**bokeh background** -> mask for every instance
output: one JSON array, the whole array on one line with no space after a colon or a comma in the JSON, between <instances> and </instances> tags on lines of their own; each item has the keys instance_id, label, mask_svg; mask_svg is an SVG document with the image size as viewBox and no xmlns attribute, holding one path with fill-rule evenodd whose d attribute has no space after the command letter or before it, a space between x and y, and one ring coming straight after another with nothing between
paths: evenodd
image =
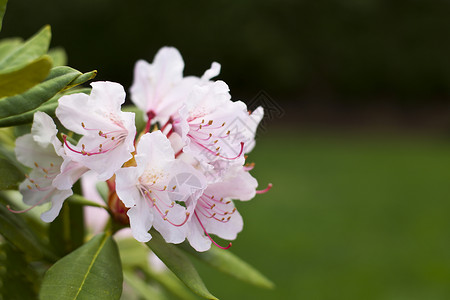
<instances>
[{"instance_id":1,"label":"bokeh background","mask_svg":"<svg viewBox=\"0 0 450 300\"><path fill-rule=\"evenodd\" d=\"M159 48L166 45L177 46L186 61L185 74L200 76L213 60L222 63L221 79L229 84L233 99L246 101L250 106L263 105L266 109L266 117L258 133L257 146L248 159L256 163L254 173L263 188L269 181L275 185L271 191L239 206L246 224L231 250L255 266L275 282L276 289L268 291L249 286L199 265L200 271L212 293L222 299L450 299L450 2L443 0L304 0L183 1L94 0L60 1L10 0L0 37L20 36L27 39L45 24L51 24L53 33L52 46L63 46L68 53L69 65L81 71L99 70L97 79L121 82L127 90L131 86L134 63L141 58L150 62Z\"/></svg>"}]
</instances>

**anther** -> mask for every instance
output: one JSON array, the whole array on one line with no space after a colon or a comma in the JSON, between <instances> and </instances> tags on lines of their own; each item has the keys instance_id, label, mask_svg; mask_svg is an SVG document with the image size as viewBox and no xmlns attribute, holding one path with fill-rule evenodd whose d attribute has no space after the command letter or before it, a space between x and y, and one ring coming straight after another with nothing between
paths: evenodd
<instances>
[{"instance_id":1,"label":"anther","mask_svg":"<svg viewBox=\"0 0 450 300\"><path fill-rule=\"evenodd\" d=\"M173 190L177 189L176 188L176 185L174 185L172 189Z\"/></svg>"},{"instance_id":2,"label":"anther","mask_svg":"<svg viewBox=\"0 0 450 300\"><path fill-rule=\"evenodd\" d=\"M81 125L84 129L85 127L85 126L84 122L81 122Z\"/></svg>"},{"instance_id":3,"label":"anther","mask_svg":"<svg viewBox=\"0 0 450 300\"><path fill-rule=\"evenodd\" d=\"M210 120L208 123L208 125L212 125L213 124L213 120Z\"/></svg>"},{"instance_id":4,"label":"anther","mask_svg":"<svg viewBox=\"0 0 450 300\"><path fill-rule=\"evenodd\" d=\"M226 122L223 122L222 126L221 124L222 127L225 126Z\"/></svg>"},{"instance_id":5,"label":"anther","mask_svg":"<svg viewBox=\"0 0 450 300\"><path fill-rule=\"evenodd\" d=\"M100 131L98 132L99 136L102 136L104 134L102 133L104 132Z\"/></svg>"},{"instance_id":6,"label":"anther","mask_svg":"<svg viewBox=\"0 0 450 300\"><path fill-rule=\"evenodd\" d=\"M27 188L31 190L32 190L32 187L29 185L27 185Z\"/></svg>"},{"instance_id":7,"label":"anther","mask_svg":"<svg viewBox=\"0 0 450 300\"><path fill-rule=\"evenodd\" d=\"M37 167L39 167L37 163L38 162L34 162L35 167L39 168Z\"/></svg>"},{"instance_id":8,"label":"anther","mask_svg":"<svg viewBox=\"0 0 450 300\"><path fill-rule=\"evenodd\" d=\"M111 140L114 140L115 139L114 135L112 138L111 136Z\"/></svg>"}]
</instances>

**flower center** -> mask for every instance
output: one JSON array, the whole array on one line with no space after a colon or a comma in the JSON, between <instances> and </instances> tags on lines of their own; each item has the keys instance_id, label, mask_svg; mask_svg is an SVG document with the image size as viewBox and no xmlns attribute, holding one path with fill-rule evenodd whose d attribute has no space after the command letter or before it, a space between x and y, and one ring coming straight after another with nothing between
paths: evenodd
<instances>
[{"instance_id":1,"label":"flower center","mask_svg":"<svg viewBox=\"0 0 450 300\"><path fill-rule=\"evenodd\" d=\"M164 175L156 173L146 172L139 178L140 184L138 188L140 192L142 197L147 200L146 203L158 214L166 221L172 225L178 227L182 226L188 221L190 213L186 211L186 217L181 223L177 223L169 218L170 211L178 204L174 201L166 201L164 193L170 193L176 191L176 186L171 187L169 188L166 186L161 187L157 181Z\"/></svg>"},{"instance_id":2,"label":"flower center","mask_svg":"<svg viewBox=\"0 0 450 300\"><path fill-rule=\"evenodd\" d=\"M98 137L93 139L95 140L87 146L84 144L81 145L81 150L70 146L66 141L66 137L64 134L63 137L64 143L70 151L80 154L84 156L88 156L102 154L106 153L116 148L125 141L128 134L127 130L121 126L119 130L111 130L107 131L96 128L89 128L85 126L84 122L80 123L89 137ZM117 123L116 123L118 125L122 125Z\"/></svg>"}]
</instances>

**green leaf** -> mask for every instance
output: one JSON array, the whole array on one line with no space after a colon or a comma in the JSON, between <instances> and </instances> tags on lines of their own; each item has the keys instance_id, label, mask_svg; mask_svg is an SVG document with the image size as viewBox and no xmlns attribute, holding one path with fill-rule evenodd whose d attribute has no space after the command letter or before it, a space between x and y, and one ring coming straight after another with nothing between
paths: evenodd
<instances>
[{"instance_id":1,"label":"green leaf","mask_svg":"<svg viewBox=\"0 0 450 300\"><path fill-rule=\"evenodd\" d=\"M20 216L9 211L2 202L0 205L0 234L6 239L23 252L28 254L31 257L36 259L41 258L43 253L41 245L22 218Z\"/></svg>"},{"instance_id":2,"label":"green leaf","mask_svg":"<svg viewBox=\"0 0 450 300\"><path fill-rule=\"evenodd\" d=\"M54 67L59 66L65 66L67 63L67 55L65 51L62 47L55 47L57 48L53 48L48 51L48 54L51 58L53 62L53 65Z\"/></svg>"},{"instance_id":3,"label":"green leaf","mask_svg":"<svg viewBox=\"0 0 450 300\"><path fill-rule=\"evenodd\" d=\"M12 96L23 92L29 89L39 83L43 81L48 75L52 66L52 60L47 54L37 59L22 67L18 68L9 69L8 72L0 72L0 98Z\"/></svg>"},{"instance_id":4,"label":"green leaf","mask_svg":"<svg viewBox=\"0 0 450 300\"><path fill-rule=\"evenodd\" d=\"M0 0L0 31L2 27L2 23L4 15L6 10L7 0Z\"/></svg>"},{"instance_id":5,"label":"green leaf","mask_svg":"<svg viewBox=\"0 0 450 300\"><path fill-rule=\"evenodd\" d=\"M25 42L14 48L14 50L9 52L9 54L3 57L0 61L0 70L5 70L19 66L23 66L47 53L51 38L51 33L50 26L45 26L37 33Z\"/></svg>"},{"instance_id":6,"label":"green leaf","mask_svg":"<svg viewBox=\"0 0 450 300\"><path fill-rule=\"evenodd\" d=\"M49 224L49 233L50 243L56 253L60 256L66 255L77 248L83 243L85 234L84 221L83 207L79 205L75 204L70 201L65 201L59 214L55 220ZM78 182L74 187L74 191L75 193L76 186L80 184Z\"/></svg>"},{"instance_id":7,"label":"green leaf","mask_svg":"<svg viewBox=\"0 0 450 300\"><path fill-rule=\"evenodd\" d=\"M3 118L27 112L37 108L44 103L49 100L64 88L81 74L80 72L69 67L56 67L51 70L49 75L43 83L39 84L22 94L6 98L0 99L0 118Z\"/></svg>"},{"instance_id":8,"label":"green leaf","mask_svg":"<svg viewBox=\"0 0 450 300\"><path fill-rule=\"evenodd\" d=\"M13 164L6 159L0 156L0 190L3 190L17 188L19 183L24 180L25 177L22 171L20 170Z\"/></svg>"},{"instance_id":9,"label":"green leaf","mask_svg":"<svg viewBox=\"0 0 450 300\"><path fill-rule=\"evenodd\" d=\"M15 37L11 38L7 38L0 40L0 62L4 59L13 51L23 43L23 39L22 39L18 37Z\"/></svg>"},{"instance_id":10,"label":"green leaf","mask_svg":"<svg viewBox=\"0 0 450 300\"><path fill-rule=\"evenodd\" d=\"M19 125L30 123L33 121L33 116L36 111L41 111L47 113L50 117L55 117L55 111L58 105L58 99L64 95L67 95L75 93L82 93L89 94L91 90L90 88L82 88L78 89L72 89L59 93L46 102L44 104L33 110L17 115L1 119L0 120L0 127L14 126Z\"/></svg>"},{"instance_id":11,"label":"green leaf","mask_svg":"<svg viewBox=\"0 0 450 300\"><path fill-rule=\"evenodd\" d=\"M97 71L95 70L90 72L82 74L76 78L66 86L65 90L72 88L76 86L84 83L96 77L97 73Z\"/></svg>"},{"instance_id":12,"label":"green leaf","mask_svg":"<svg viewBox=\"0 0 450 300\"><path fill-rule=\"evenodd\" d=\"M8 243L1 243L0 248L0 299L37 299L37 295L40 281L39 279L39 275L32 265L29 264L24 254ZM3 294L5 298L1 298Z\"/></svg>"},{"instance_id":13,"label":"green leaf","mask_svg":"<svg viewBox=\"0 0 450 300\"><path fill-rule=\"evenodd\" d=\"M148 247L132 238L118 239L118 244L123 268L126 269L133 270L137 268L145 273L150 278L161 285L166 290L178 299L187 300L193 300L198 299L191 292L173 273L168 270L164 270L156 271L149 263L149 257L150 251Z\"/></svg>"},{"instance_id":14,"label":"green leaf","mask_svg":"<svg viewBox=\"0 0 450 300\"><path fill-rule=\"evenodd\" d=\"M55 263L45 274L41 288L40 295L40 300L68 300L79 299L110 300L119 299L121 295L123 278L121 264L118 249L116 244L110 235L104 233L96 236L88 242L79 248Z\"/></svg>"},{"instance_id":15,"label":"green leaf","mask_svg":"<svg viewBox=\"0 0 450 300\"><path fill-rule=\"evenodd\" d=\"M152 239L146 243L147 245L165 264L181 281L195 293L207 299L218 299L210 293L207 289L194 266L186 255L173 244L167 244L159 233L154 230L151 231Z\"/></svg>"},{"instance_id":16,"label":"green leaf","mask_svg":"<svg viewBox=\"0 0 450 300\"><path fill-rule=\"evenodd\" d=\"M201 261L222 272L243 281L259 287L270 289L274 288L274 284L262 274L247 263L229 251L213 247L209 250L205 252L198 252L187 243L184 243L178 246Z\"/></svg>"},{"instance_id":17,"label":"green leaf","mask_svg":"<svg viewBox=\"0 0 450 300\"><path fill-rule=\"evenodd\" d=\"M123 275L124 275L124 279L127 284L134 289L141 298L147 300L165 300L167 299L161 291L151 285L142 278L137 275L131 271L127 270L124 270Z\"/></svg>"}]
</instances>

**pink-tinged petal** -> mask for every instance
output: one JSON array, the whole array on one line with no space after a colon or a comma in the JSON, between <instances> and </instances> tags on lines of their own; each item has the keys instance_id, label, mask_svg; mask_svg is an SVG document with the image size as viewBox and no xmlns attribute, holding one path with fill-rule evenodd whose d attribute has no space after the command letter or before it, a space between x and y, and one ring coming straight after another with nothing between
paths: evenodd
<instances>
[{"instance_id":1,"label":"pink-tinged petal","mask_svg":"<svg viewBox=\"0 0 450 300\"><path fill-rule=\"evenodd\" d=\"M151 133L147 133L142 136L137 147L137 154L135 157L138 165L147 165L151 164L151 167L155 169L164 169L165 166L174 159L174 153L170 143L166 136L161 133L161 131L156 131Z\"/></svg>"},{"instance_id":2,"label":"pink-tinged petal","mask_svg":"<svg viewBox=\"0 0 450 300\"><path fill-rule=\"evenodd\" d=\"M256 194L256 190L258 183L256 179L248 172L244 171L242 167L240 167L240 170L231 177L226 177L222 181L215 183L209 185L207 190L209 193L219 197L237 199L244 201L251 200Z\"/></svg>"},{"instance_id":3,"label":"pink-tinged petal","mask_svg":"<svg viewBox=\"0 0 450 300\"><path fill-rule=\"evenodd\" d=\"M173 243L177 244L183 242L186 236L186 226L174 226L170 224L159 215L155 215L153 222L154 227L163 237L167 243ZM181 224L185 221L186 217L186 210L182 206L176 205L170 209L167 215L167 219L171 221L172 223L177 224Z\"/></svg>"},{"instance_id":4,"label":"pink-tinged petal","mask_svg":"<svg viewBox=\"0 0 450 300\"><path fill-rule=\"evenodd\" d=\"M260 106L251 113L246 119L244 135L245 136L244 145L244 153L248 153L252 151L255 145L255 139L258 125L260 123L264 116L264 111L262 107Z\"/></svg>"},{"instance_id":5,"label":"pink-tinged petal","mask_svg":"<svg viewBox=\"0 0 450 300\"><path fill-rule=\"evenodd\" d=\"M141 168L137 167L120 168L116 173L116 191L119 198L124 204L127 207L132 207L138 204L142 196L138 187L139 181L139 177L142 172Z\"/></svg>"},{"instance_id":6,"label":"pink-tinged petal","mask_svg":"<svg viewBox=\"0 0 450 300\"><path fill-rule=\"evenodd\" d=\"M60 173L53 179L52 185L58 189L61 190L71 189L74 183L84 174L90 170L81 164L73 161L70 158L66 157L63 162L60 169Z\"/></svg>"},{"instance_id":7,"label":"pink-tinged petal","mask_svg":"<svg viewBox=\"0 0 450 300\"><path fill-rule=\"evenodd\" d=\"M189 228L188 229L187 238L190 244L196 251L203 252L209 250L211 246L211 241L204 233L204 232L199 223L196 219L192 218L189 222L188 224Z\"/></svg>"},{"instance_id":8,"label":"pink-tinged petal","mask_svg":"<svg viewBox=\"0 0 450 300\"><path fill-rule=\"evenodd\" d=\"M134 150L134 138L136 134L135 121L134 113L120 111L120 105L125 101L125 93L122 86L116 83L108 82L95 82L90 96L77 94L65 96L60 99L56 113L62 124L69 129L83 135L76 147L65 140L65 152L72 160L80 163L96 172L101 180L106 180L113 176L114 172L120 168L125 162L132 158L132 153Z\"/></svg>"},{"instance_id":9,"label":"pink-tinged petal","mask_svg":"<svg viewBox=\"0 0 450 300\"><path fill-rule=\"evenodd\" d=\"M151 74L151 65L147 62L143 60L140 60L136 62L134 70L134 79L132 87L130 89L132 102L145 113L147 110L150 95L152 79L148 76ZM143 115L147 118L146 114Z\"/></svg>"},{"instance_id":10,"label":"pink-tinged petal","mask_svg":"<svg viewBox=\"0 0 450 300\"><path fill-rule=\"evenodd\" d=\"M150 211L149 207L143 201L139 201L136 206L134 206L128 210L127 214L130 220L130 225L132 232L133 236L137 241L142 242L147 242L151 239L151 235L147 232L151 229L153 222L153 215Z\"/></svg>"},{"instance_id":11,"label":"pink-tinged petal","mask_svg":"<svg viewBox=\"0 0 450 300\"><path fill-rule=\"evenodd\" d=\"M66 199L73 194L72 190L71 189L67 190L57 190L56 188L51 197L51 201L52 205L50 209L47 211L41 214L41 219L45 222L52 222L58 215L61 209L63 203L65 199Z\"/></svg>"},{"instance_id":12,"label":"pink-tinged petal","mask_svg":"<svg viewBox=\"0 0 450 300\"><path fill-rule=\"evenodd\" d=\"M58 101L58 106L55 113L57 117L64 126L65 127L79 134L84 134L84 129L82 126L82 122L88 122L94 124L96 124L98 121L95 115L90 114L91 107L88 105L89 95L82 93L78 93L61 97Z\"/></svg>"},{"instance_id":13,"label":"pink-tinged petal","mask_svg":"<svg viewBox=\"0 0 450 300\"><path fill-rule=\"evenodd\" d=\"M45 148L50 144L53 144L53 142L56 138L57 130L56 126L54 123L52 118L45 113L39 111L34 114L34 117L31 132L34 140L40 147ZM55 147L55 151L58 151L61 147L61 143Z\"/></svg>"},{"instance_id":14,"label":"pink-tinged petal","mask_svg":"<svg viewBox=\"0 0 450 300\"><path fill-rule=\"evenodd\" d=\"M120 111L121 106L125 101L126 94L123 86L114 82L110 82L105 81L101 82L91 82L92 90L90 96L90 101L96 103L97 110L102 110L107 113L116 111Z\"/></svg>"},{"instance_id":15,"label":"pink-tinged petal","mask_svg":"<svg viewBox=\"0 0 450 300\"><path fill-rule=\"evenodd\" d=\"M31 134L26 134L16 139L16 143L15 152L18 161L27 166L35 169L36 164L41 165L49 168L50 164L59 165L62 163L62 158L56 155L53 145L48 145L44 148L40 147L34 140Z\"/></svg>"},{"instance_id":16,"label":"pink-tinged petal","mask_svg":"<svg viewBox=\"0 0 450 300\"><path fill-rule=\"evenodd\" d=\"M202 75L201 80L208 81L212 78L218 76L220 72L221 68L221 66L219 63L215 62L214 61L211 65L210 69L206 70L204 74Z\"/></svg>"},{"instance_id":17,"label":"pink-tinged petal","mask_svg":"<svg viewBox=\"0 0 450 300\"><path fill-rule=\"evenodd\" d=\"M175 48L169 47L163 47L156 55L152 64L148 64L147 62L141 60L137 62L135 67L133 84L130 90L131 94L131 98L134 103L145 112L153 111L158 116L163 110L158 106L163 103L167 94L181 81L184 64L183 60L179 52Z\"/></svg>"},{"instance_id":18,"label":"pink-tinged petal","mask_svg":"<svg viewBox=\"0 0 450 300\"><path fill-rule=\"evenodd\" d=\"M201 218L202 223L206 230L210 234L214 234L224 239L228 240L232 240L236 239L238 233L242 231L243 227L243 220L241 216L237 210L230 214L231 218L224 216L224 220L219 221L212 218L207 218L203 216ZM235 206L230 202L228 209Z\"/></svg>"}]
</instances>

